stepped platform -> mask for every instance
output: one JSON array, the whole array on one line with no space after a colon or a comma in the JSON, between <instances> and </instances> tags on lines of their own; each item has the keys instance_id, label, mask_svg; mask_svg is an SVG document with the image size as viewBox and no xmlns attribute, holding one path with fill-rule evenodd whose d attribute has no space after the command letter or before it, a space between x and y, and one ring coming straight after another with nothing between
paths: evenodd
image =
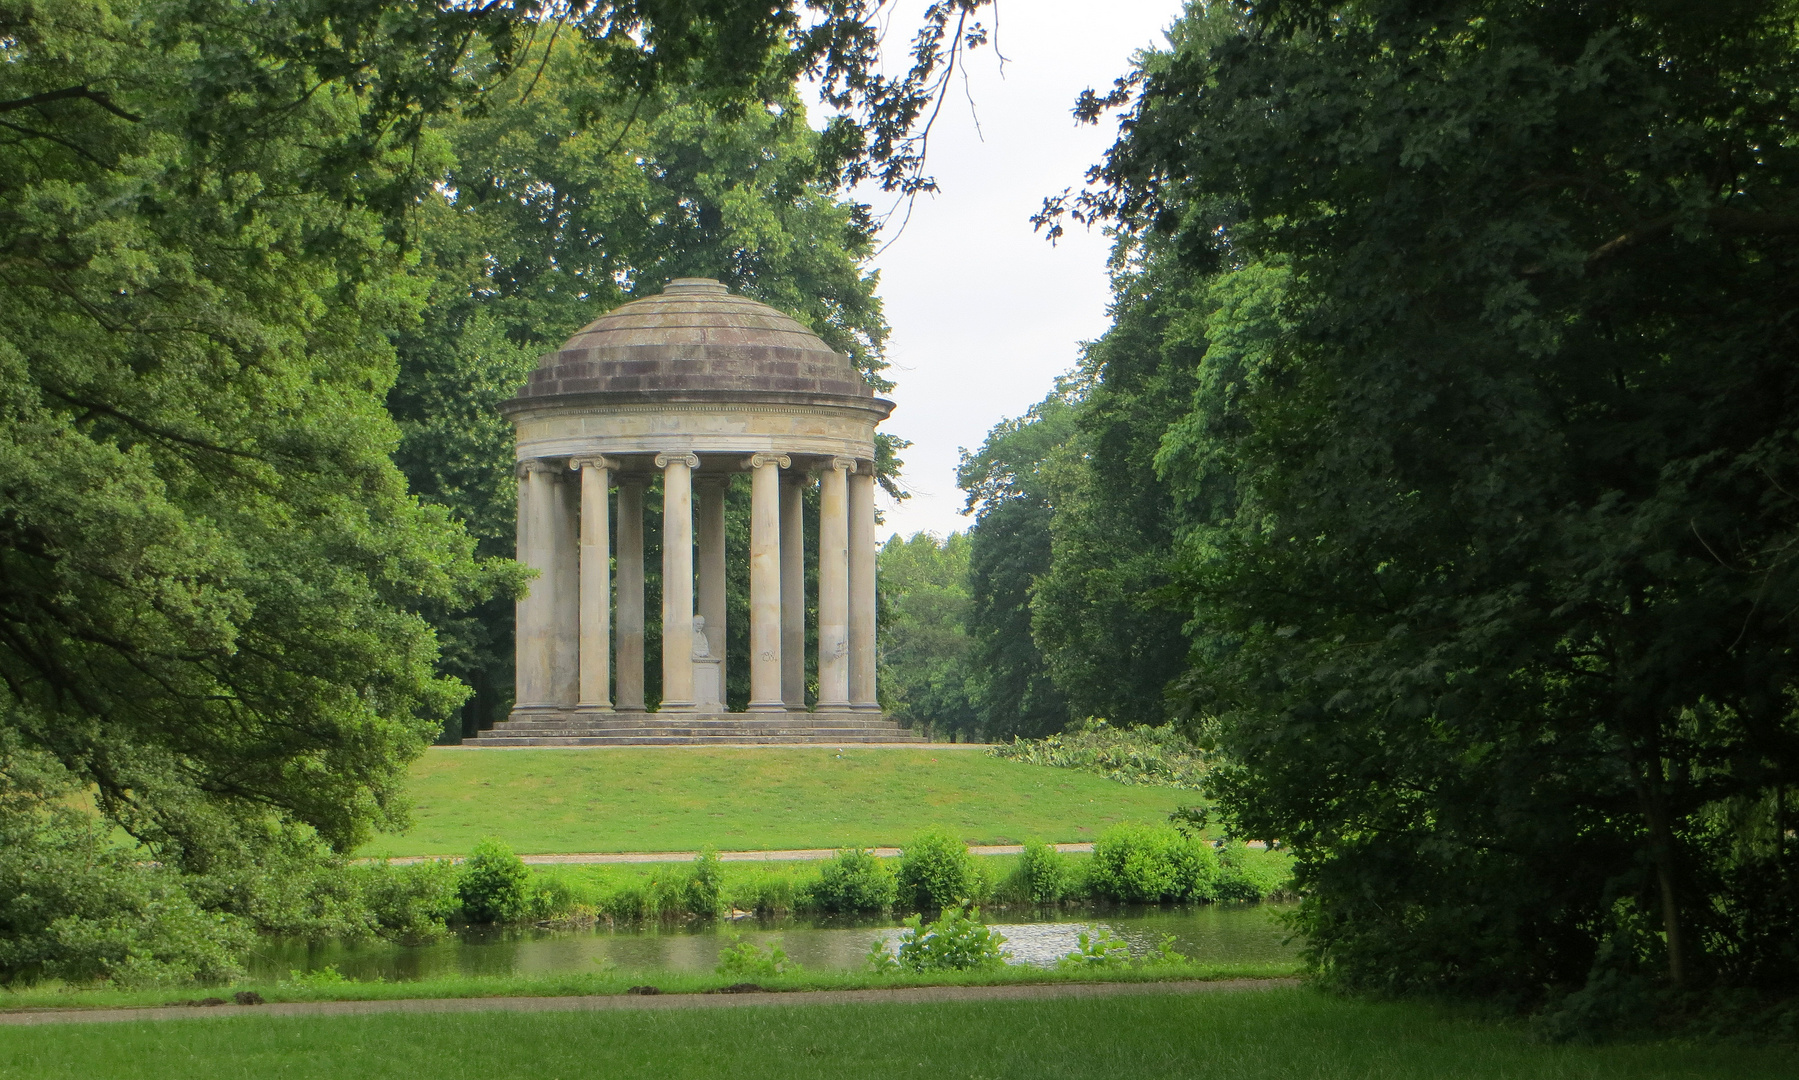
<instances>
[{"instance_id":1,"label":"stepped platform","mask_svg":"<svg viewBox=\"0 0 1799 1080\"><path fill-rule=\"evenodd\" d=\"M591 710L566 709L515 713L513 717L462 742L467 747L746 744L839 745L878 743L926 743L925 739L877 712L793 712L721 713L598 712Z\"/></svg>"}]
</instances>

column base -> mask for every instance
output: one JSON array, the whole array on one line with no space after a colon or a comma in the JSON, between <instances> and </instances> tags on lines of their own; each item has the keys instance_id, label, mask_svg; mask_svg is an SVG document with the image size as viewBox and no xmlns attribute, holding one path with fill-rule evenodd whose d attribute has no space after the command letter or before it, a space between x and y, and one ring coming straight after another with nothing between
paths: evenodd
<instances>
[{"instance_id":1,"label":"column base","mask_svg":"<svg viewBox=\"0 0 1799 1080\"><path fill-rule=\"evenodd\" d=\"M860 702L853 703L848 706L849 711L856 712L881 713L882 708L878 703L872 702Z\"/></svg>"},{"instance_id":2,"label":"column base","mask_svg":"<svg viewBox=\"0 0 1799 1080\"><path fill-rule=\"evenodd\" d=\"M785 713L789 711L787 704L781 701L773 702L749 702L746 711L750 713Z\"/></svg>"},{"instance_id":3,"label":"column base","mask_svg":"<svg viewBox=\"0 0 1799 1080\"><path fill-rule=\"evenodd\" d=\"M610 713L614 712L614 708L610 702L593 703L581 702L574 707L581 712L606 713Z\"/></svg>"},{"instance_id":4,"label":"column base","mask_svg":"<svg viewBox=\"0 0 1799 1080\"><path fill-rule=\"evenodd\" d=\"M673 701L665 700L658 705L657 713L691 713L697 711L697 703L690 701Z\"/></svg>"},{"instance_id":5,"label":"column base","mask_svg":"<svg viewBox=\"0 0 1799 1080\"><path fill-rule=\"evenodd\" d=\"M814 707L814 711L821 712L844 712L851 711L855 707L847 700L832 701L820 700Z\"/></svg>"}]
</instances>

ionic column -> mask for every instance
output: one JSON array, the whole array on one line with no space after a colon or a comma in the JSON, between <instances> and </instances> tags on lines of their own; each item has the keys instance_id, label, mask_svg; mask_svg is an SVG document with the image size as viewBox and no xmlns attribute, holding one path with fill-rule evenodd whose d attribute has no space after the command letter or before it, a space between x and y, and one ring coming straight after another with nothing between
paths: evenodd
<instances>
[{"instance_id":1,"label":"ionic column","mask_svg":"<svg viewBox=\"0 0 1799 1080\"><path fill-rule=\"evenodd\" d=\"M818 664L819 694L817 705L818 710L845 710L849 708L849 625L848 516L846 473L856 465L852 458L838 457L832 459L820 479L819 569L818 580L819 602Z\"/></svg>"},{"instance_id":2,"label":"ionic column","mask_svg":"<svg viewBox=\"0 0 1799 1080\"><path fill-rule=\"evenodd\" d=\"M879 712L876 683L876 553L874 535L874 476L857 470L847 477L848 509L849 631L849 693L852 710Z\"/></svg>"},{"instance_id":3,"label":"ionic column","mask_svg":"<svg viewBox=\"0 0 1799 1080\"><path fill-rule=\"evenodd\" d=\"M787 456L758 453L744 461L752 474L750 582L751 634L751 674L750 711L785 711L782 687L780 506L780 469L791 464Z\"/></svg>"},{"instance_id":4,"label":"ionic column","mask_svg":"<svg viewBox=\"0 0 1799 1080\"><path fill-rule=\"evenodd\" d=\"M726 497L729 487L729 476L703 476L695 478L698 507L698 614L705 619L705 631L711 656L720 658L721 685L725 674L727 614L725 520Z\"/></svg>"},{"instance_id":5,"label":"ionic column","mask_svg":"<svg viewBox=\"0 0 1799 1080\"><path fill-rule=\"evenodd\" d=\"M529 460L517 464L518 502L516 561L539 572L515 606L515 709L552 708L556 706L553 638L555 630L554 562L555 504L558 497L554 480L554 467L545 461Z\"/></svg>"},{"instance_id":6,"label":"ionic column","mask_svg":"<svg viewBox=\"0 0 1799 1080\"><path fill-rule=\"evenodd\" d=\"M617 464L601 456L571 458L568 466L581 475L579 594L579 708L610 712L611 586L608 498L611 475Z\"/></svg>"},{"instance_id":7,"label":"ionic column","mask_svg":"<svg viewBox=\"0 0 1799 1080\"><path fill-rule=\"evenodd\" d=\"M803 471L783 473L780 494L781 622L782 696L788 710L805 709L805 599L803 529L803 489L809 478Z\"/></svg>"},{"instance_id":8,"label":"ionic column","mask_svg":"<svg viewBox=\"0 0 1799 1080\"><path fill-rule=\"evenodd\" d=\"M654 459L657 467L664 470L662 609L662 702L659 711L683 711L693 709L693 619L694 615L692 470L698 467L699 457L689 452L663 452Z\"/></svg>"},{"instance_id":9,"label":"ionic column","mask_svg":"<svg viewBox=\"0 0 1799 1080\"><path fill-rule=\"evenodd\" d=\"M617 592L617 630L615 648L616 695L615 706L620 711L644 711L646 707L644 689L645 661L645 588L643 509L646 480L643 476L620 475L618 487L617 558L616 588Z\"/></svg>"}]
</instances>

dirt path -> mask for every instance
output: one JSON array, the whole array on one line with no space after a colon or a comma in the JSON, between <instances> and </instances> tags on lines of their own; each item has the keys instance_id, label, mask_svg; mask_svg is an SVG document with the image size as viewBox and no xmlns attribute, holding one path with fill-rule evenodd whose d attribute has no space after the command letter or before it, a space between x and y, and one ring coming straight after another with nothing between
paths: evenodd
<instances>
[{"instance_id":1,"label":"dirt path","mask_svg":"<svg viewBox=\"0 0 1799 1080\"><path fill-rule=\"evenodd\" d=\"M80 1010L41 1010L0 1013L0 1026L75 1023L97 1023L254 1016L323 1017L387 1013L580 1012L857 1004L903 1004L953 1002L1013 1001L1246 991L1296 986L1298 979L1238 979L1234 980L1134 983L1043 984L976 987L928 987L858 990L553 997L503 997L285 1003L259 1005L177 1006Z\"/></svg>"}]
</instances>

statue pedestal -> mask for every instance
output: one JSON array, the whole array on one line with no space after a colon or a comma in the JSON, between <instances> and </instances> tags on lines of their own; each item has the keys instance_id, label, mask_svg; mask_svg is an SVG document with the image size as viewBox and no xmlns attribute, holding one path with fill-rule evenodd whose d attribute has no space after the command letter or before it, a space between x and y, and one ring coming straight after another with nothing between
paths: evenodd
<instances>
[{"instance_id":1,"label":"statue pedestal","mask_svg":"<svg viewBox=\"0 0 1799 1080\"><path fill-rule=\"evenodd\" d=\"M723 681L722 658L708 656L693 658L693 674L695 711L703 712L723 712Z\"/></svg>"}]
</instances>

